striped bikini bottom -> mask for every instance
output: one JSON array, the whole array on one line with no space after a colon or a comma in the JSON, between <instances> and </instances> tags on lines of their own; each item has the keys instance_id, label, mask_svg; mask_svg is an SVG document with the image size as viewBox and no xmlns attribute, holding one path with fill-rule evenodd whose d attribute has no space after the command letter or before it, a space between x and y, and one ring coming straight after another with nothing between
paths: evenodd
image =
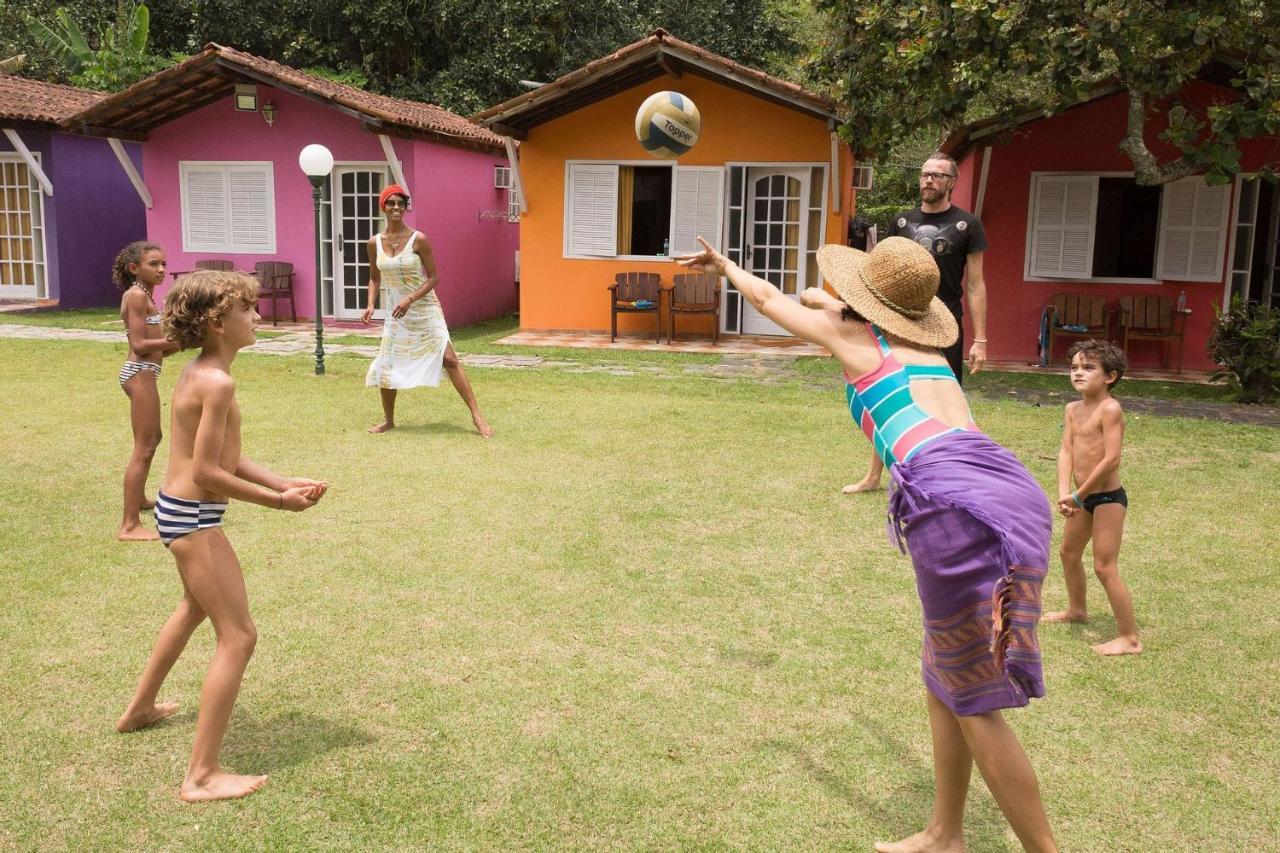
<instances>
[{"instance_id":1,"label":"striped bikini bottom","mask_svg":"<svg viewBox=\"0 0 1280 853\"><path fill-rule=\"evenodd\" d=\"M157 529L161 540L167 548L174 540L202 529L220 527L228 504L224 502L207 502L178 498L168 495L162 491L158 493L154 513Z\"/></svg>"},{"instance_id":2,"label":"striped bikini bottom","mask_svg":"<svg viewBox=\"0 0 1280 853\"><path fill-rule=\"evenodd\" d=\"M161 365L149 362L125 361L118 376L119 383L123 387L125 382L142 371L153 371L158 379L161 372Z\"/></svg>"}]
</instances>

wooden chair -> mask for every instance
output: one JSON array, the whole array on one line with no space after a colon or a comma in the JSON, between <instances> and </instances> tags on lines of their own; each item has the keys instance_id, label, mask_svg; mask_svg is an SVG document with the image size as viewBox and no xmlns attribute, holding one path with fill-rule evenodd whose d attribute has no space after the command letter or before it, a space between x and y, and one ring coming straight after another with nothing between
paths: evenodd
<instances>
[{"instance_id":1,"label":"wooden chair","mask_svg":"<svg viewBox=\"0 0 1280 853\"><path fill-rule=\"evenodd\" d=\"M614 284L607 287L611 294L611 342L617 338L617 314L622 313L652 313L655 318L655 342L660 344L661 320L660 306L661 300L660 274L656 273L638 272L624 272L616 274ZM637 307L632 303L645 299L652 304L648 307Z\"/></svg>"},{"instance_id":2,"label":"wooden chair","mask_svg":"<svg viewBox=\"0 0 1280 853\"><path fill-rule=\"evenodd\" d=\"M278 325L278 313L276 309L276 299L285 296L289 299L291 311L291 322L296 323L296 310L293 293L294 275L293 265L287 262L271 261L260 261L255 264L254 274L259 280L259 299L270 299L271 305L273 326Z\"/></svg>"},{"instance_id":3,"label":"wooden chair","mask_svg":"<svg viewBox=\"0 0 1280 853\"><path fill-rule=\"evenodd\" d=\"M205 259L195 261L193 267L197 270L230 271L234 270L234 262L227 260Z\"/></svg>"},{"instance_id":4,"label":"wooden chair","mask_svg":"<svg viewBox=\"0 0 1280 853\"><path fill-rule=\"evenodd\" d=\"M1158 341L1165 343L1162 363L1164 368L1168 369L1171 344L1177 343L1176 373L1181 373L1185 325L1185 314L1173 311L1173 301L1168 297L1151 295L1147 296L1126 296L1119 299L1120 313L1121 347L1128 353L1129 341L1140 340Z\"/></svg>"},{"instance_id":5,"label":"wooden chair","mask_svg":"<svg viewBox=\"0 0 1280 853\"><path fill-rule=\"evenodd\" d=\"M1047 365L1052 363L1053 346L1055 338L1062 337L1087 339L1107 337L1107 316L1105 310L1105 297L1100 296L1073 294L1058 294L1053 297L1051 305L1046 308L1049 315ZM1084 326L1084 331L1075 331L1062 326Z\"/></svg>"},{"instance_id":6,"label":"wooden chair","mask_svg":"<svg viewBox=\"0 0 1280 853\"><path fill-rule=\"evenodd\" d=\"M719 276L699 273L675 274L668 296L668 340L670 344L673 340L675 328L675 318L677 314L709 314L713 316L713 345L718 343L718 332L720 305L720 283Z\"/></svg>"}]
</instances>

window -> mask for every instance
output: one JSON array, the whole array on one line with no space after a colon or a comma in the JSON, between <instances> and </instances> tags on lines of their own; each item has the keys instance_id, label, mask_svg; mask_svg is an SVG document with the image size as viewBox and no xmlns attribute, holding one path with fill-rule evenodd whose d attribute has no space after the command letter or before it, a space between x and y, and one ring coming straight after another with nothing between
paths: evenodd
<instances>
[{"instance_id":1,"label":"window","mask_svg":"<svg viewBox=\"0 0 1280 853\"><path fill-rule=\"evenodd\" d=\"M600 164L572 163L568 165L565 228L565 252L567 256L654 257L695 251L697 234L719 240L723 199L723 169L716 167L678 167L663 165Z\"/></svg>"},{"instance_id":2,"label":"window","mask_svg":"<svg viewBox=\"0 0 1280 853\"><path fill-rule=\"evenodd\" d=\"M270 162L181 162L180 168L183 239L183 250L189 252L213 251L231 253L271 254L275 252L274 190L273 167Z\"/></svg>"},{"instance_id":3,"label":"window","mask_svg":"<svg viewBox=\"0 0 1280 853\"><path fill-rule=\"evenodd\" d=\"M1202 178L1188 178L1160 187L1140 187L1131 176L1071 175L1033 175L1026 272L1031 278L1209 281L1220 280L1226 229L1227 188L1207 185Z\"/></svg>"}]
</instances>

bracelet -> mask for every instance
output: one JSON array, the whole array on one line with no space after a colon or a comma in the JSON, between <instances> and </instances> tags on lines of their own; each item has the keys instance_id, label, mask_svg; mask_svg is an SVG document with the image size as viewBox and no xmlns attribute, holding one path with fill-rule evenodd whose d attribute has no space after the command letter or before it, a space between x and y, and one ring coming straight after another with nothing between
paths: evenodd
<instances>
[{"instance_id":1,"label":"bracelet","mask_svg":"<svg viewBox=\"0 0 1280 853\"><path fill-rule=\"evenodd\" d=\"M1070 494L1073 501L1078 507L1083 508L1083 504L1077 492L1075 490Z\"/></svg>"},{"instance_id":2,"label":"bracelet","mask_svg":"<svg viewBox=\"0 0 1280 853\"><path fill-rule=\"evenodd\" d=\"M279 503L277 508L282 511L283 507L283 492L278 493Z\"/></svg>"},{"instance_id":3,"label":"bracelet","mask_svg":"<svg viewBox=\"0 0 1280 853\"><path fill-rule=\"evenodd\" d=\"M975 343L988 343L987 339L980 339L974 338L972 342Z\"/></svg>"}]
</instances>

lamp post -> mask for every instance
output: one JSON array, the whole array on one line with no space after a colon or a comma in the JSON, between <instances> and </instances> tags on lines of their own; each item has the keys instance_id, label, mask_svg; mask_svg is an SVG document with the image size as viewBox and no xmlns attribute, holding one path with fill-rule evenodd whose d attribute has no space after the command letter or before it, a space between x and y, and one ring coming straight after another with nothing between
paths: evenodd
<instances>
[{"instance_id":1,"label":"lamp post","mask_svg":"<svg viewBox=\"0 0 1280 853\"><path fill-rule=\"evenodd\" d=\"M315 310L316 356L315 371L316 375L324 375L324 358L322 312L322 250L321 217L322 188L334 165L334 159L331 153L325 146L318 144L309 144L301 150L298 160L301 170L305 173L313 188L314 228L315 250Z\"/></svg>"}]
</instances>

